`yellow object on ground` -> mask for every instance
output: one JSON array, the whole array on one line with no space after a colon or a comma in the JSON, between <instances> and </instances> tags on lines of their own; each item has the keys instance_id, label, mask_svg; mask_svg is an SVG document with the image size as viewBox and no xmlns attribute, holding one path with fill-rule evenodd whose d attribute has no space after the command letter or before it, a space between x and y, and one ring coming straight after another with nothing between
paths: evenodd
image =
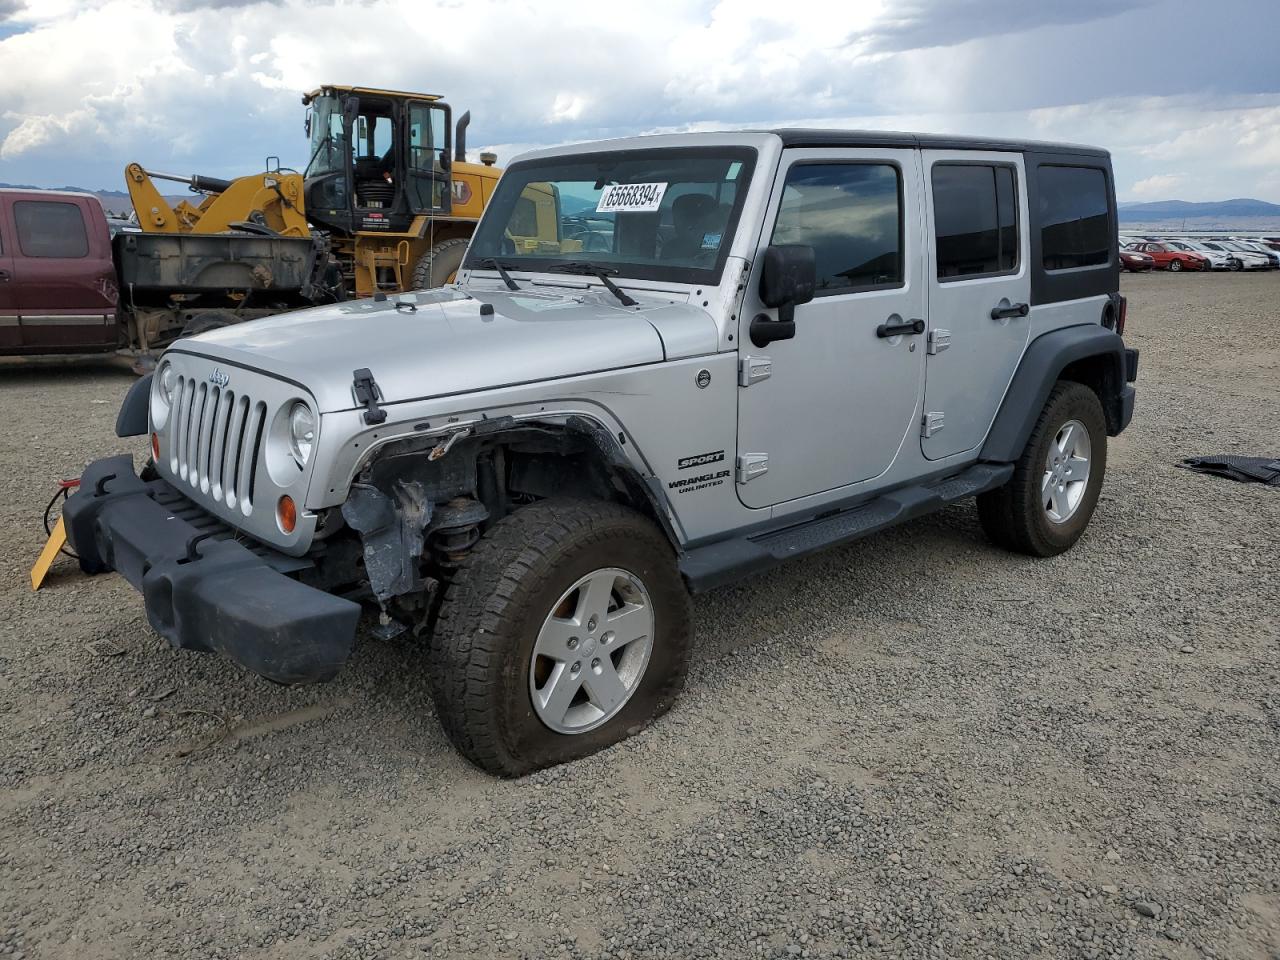
<instances>
[{"instance_id":1,"label":"yellow object on ground","mask_svg":"<svg viewBox=\"0 0 1280 960\"><path fill-rule=\"evenodd\" d=\"M31 571L31 580L33 592L38 590L42 584L59 552L67 540L63 519L59 517L47 541Z\"/></svg>"}]
</instances>

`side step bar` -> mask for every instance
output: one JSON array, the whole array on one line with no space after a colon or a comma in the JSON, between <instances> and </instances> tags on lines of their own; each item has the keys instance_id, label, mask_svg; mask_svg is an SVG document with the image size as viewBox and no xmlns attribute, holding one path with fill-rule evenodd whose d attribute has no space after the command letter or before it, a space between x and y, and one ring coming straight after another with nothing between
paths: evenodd
<instances>
[{"instance_id":1,"label":"side step bar","mask_svg":"<svg viewBox=\"0 0 1280 960\"><path fill-rule=\"evenodd\" d=\"M852 542L894 525L935 511L949 504L1000 487L1013 473L1013 464L976 464L960 473L927 485L911 485L888 492L856 506L836 512L827 512L799 522L789 517L776 527L695 548L684 553L680 561L680 570L692 592L699 593L725 585L770 568L790 558L807 555L829 547Z\"/></svg>"}]
</instances>

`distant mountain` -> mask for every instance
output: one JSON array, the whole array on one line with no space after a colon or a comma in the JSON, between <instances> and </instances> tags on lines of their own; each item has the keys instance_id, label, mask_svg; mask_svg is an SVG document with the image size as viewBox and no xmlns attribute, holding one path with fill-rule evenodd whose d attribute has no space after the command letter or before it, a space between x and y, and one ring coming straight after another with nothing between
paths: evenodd
<instances>
[{"instance_id":1,"label":"distant mountain","mask_svg":"<svg viewBox=\"0 0 1280 960\"><path fill-rule=\"evenodd\" d=\"M52 190L69 191L92 194L98 197L103 206L104 210L111 214L121 214L127 217L132 210L132 204L129 195L122 191L98 190L75 186L68 186L44 188L31 185L0 183L0 189L7 188L29 190ZM174 196L166 196L165 199L172 205L183 199L193 200L193 194L187 193Z\"/></svg>"},{"instance_id":2,"label":"distant mountain","mask_svg":"<svg viewBox=\"0 0 1280 960\"><path fill-rule=\"evenodd\" d=\"M1120 204L1118 211L1120 222L1146 222L1172 220L1185 218L1192 219L1264 218L1280 222L1280 205L1255 199L1240 198L1213 202L1192 202L1177 200L1168 200L1153 202Z\"/></svg>"}]
</instances>

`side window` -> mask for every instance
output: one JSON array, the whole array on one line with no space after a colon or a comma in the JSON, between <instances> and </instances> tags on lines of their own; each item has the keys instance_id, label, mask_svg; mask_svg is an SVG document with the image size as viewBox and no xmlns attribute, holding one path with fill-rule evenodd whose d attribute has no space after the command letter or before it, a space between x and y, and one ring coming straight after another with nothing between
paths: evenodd
<instances>
[{"instance_id":1,"label":"side window","mask_svg":"<svg viewBox=\"0 0 1280 960\"><path fill-rule=\"evenodd\" d=\"M536 206L534 200L526 196L521 196L516 202L507 228L514 236L525 237L535 237L537 233L537 225Z\"/></svg>"},{"instance_id":2,"label":"side window","mask_svg":"<svg viewBox=\"0 0 1280 960\"><path fill-rule=\"evenodd\" d=\"M932 184L937 276L941 280L964 279L1015 272L1018 267L1017 191L1014 168L1008 165L940 163L932 168Z\"/></svg>"},{"instance_id":3,"label":"side window","mask_svg":"<svg viewBox=\"0 0 1280 960\"><path fill-rule=\"evenodd\" d=\"M82 258L88 255L88 237L81 209L77 204L59 201L17 201L13 204L18 246L24 256L47 258Z\"/></svg>"},{"instance_id":4,"label":"side window","mask_svg":"<svg viewBox=\"0 0 1280 960\"><path fill-rule=\"evenodd\" d=\"M901 176L897 167L889 164L857 163L794 164L788 172L771 244L804 244L815 248L818 295L897 286L903 283L903 242Z\"/></svg>"},{"instance_id":5,"label":"side window","mask_svg":"<svg viewBox=\"0 0 1280 960\"><path fill-rule=\"evenodd\" d=\"M1059 166L1040 165L1038 177L1042 259L1044 268L1049 271L1108 264L1112 230L1106 178L1102 168Z\"/></svg>"}]
</instances>

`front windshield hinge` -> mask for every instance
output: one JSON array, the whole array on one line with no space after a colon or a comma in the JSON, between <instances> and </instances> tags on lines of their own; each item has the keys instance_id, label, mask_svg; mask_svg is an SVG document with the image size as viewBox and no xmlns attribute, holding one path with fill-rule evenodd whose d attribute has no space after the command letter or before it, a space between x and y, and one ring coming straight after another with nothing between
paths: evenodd
<instances>
[{"instance_id":1,"label":"front windshield hinge","mask_svg":"<svg viewBox=\"0 0 1280 960\"><path fill-rule=\"evenodd\" d=\"M366 425L373 425L383 423L387 417L387 413L377 403L382 397L382 393L375 380L370 368L361 368L353 371L353 393L356 402L364 407L363 417Z\"/></svg>"}]
</instances>

